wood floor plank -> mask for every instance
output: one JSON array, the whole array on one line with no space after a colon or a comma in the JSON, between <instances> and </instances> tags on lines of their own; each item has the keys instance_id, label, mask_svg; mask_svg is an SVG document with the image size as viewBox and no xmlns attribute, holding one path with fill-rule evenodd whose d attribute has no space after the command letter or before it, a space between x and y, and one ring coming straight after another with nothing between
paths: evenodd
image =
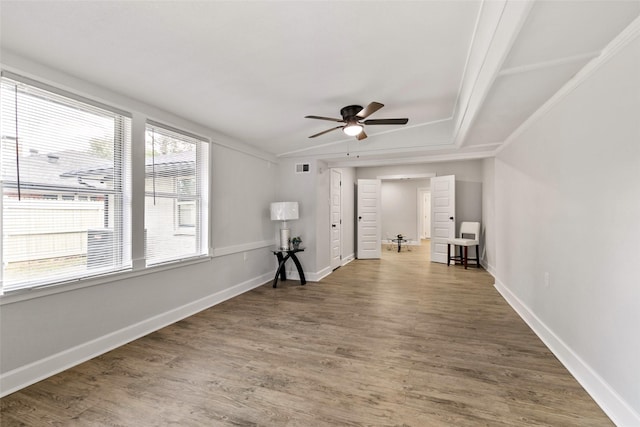
<instances>
[{"instance_id":1,"label":"wood floor plank","mask_svg":"<svg viewBox=\"0 0 640 427\"><path fill-rule=\"evenodd\" d=\"M274 290L269 283L2 399L0 403L0 425L4 426L306 426L608 426L613 425L597 405L493 288L493 277L480 269L430 263L427 242L409 252L383 251L381 260L355 260L321 281L302 286L296 281L284 281Z\"/></svg>"}]
</instances>

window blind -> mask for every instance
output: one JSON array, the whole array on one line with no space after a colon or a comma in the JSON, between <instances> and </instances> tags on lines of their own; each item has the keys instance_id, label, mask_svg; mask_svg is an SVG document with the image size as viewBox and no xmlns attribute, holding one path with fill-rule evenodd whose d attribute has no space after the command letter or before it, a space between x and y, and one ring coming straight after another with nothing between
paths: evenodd
<instances>
[{"instance_id":1,"label":"window blind","mask_svg":"<svg viewBox=\"0 0 640 427\"><path fill-rule=\"evenodd\" d=\"M2 291L33 287L92 276L129 268L131 263L130 244L130 163L131 118L119 111L63 91L52 91L45 85L35 85L32 81L4 74L1 80L0 135L1 140L0 155L2 202Z\"/></svg>"},{"instance_id":2,"label":"window blind","mask_svg":"<svg viewBox=\"0 0 640 427\"><path fill-rule=\"evenodd\" d=\"M206 140L193 135L156 122L148 121L146 127L145 215L146 256L147 266L205 255L208 249L206 232L207 212L206 183L208 179L208 145Z\"/></svg>"}]
</instances>

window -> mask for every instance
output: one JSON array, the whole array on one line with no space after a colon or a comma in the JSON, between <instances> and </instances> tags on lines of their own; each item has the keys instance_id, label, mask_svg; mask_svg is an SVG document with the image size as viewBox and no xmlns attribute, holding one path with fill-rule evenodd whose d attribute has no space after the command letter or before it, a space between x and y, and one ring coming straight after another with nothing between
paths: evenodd
<instances>
[{"instance_id":1,"label":"window","mask_svg":"<svg viewBox=\"0 0 640 427\"><path fill-rule=\"evenodd\" d=\"M196 203L188 197L196 191L196 181L194 177L189 177L187 178L178 178L176 181L178 198L177 205L177 224L179 229L186 227L194 228L196 225Z\"/></svg>"},{"instance_id":2,"label":"window","mask_svg":"<svg viewBox=\"0 0 640 427\"><path fill-rule=\"evenodd\" d=\"M204 139L149 120L146 127L145 227L146 231L146 257L147 265L151 265L204 255L208 252L207 230L207 219L208 145Z\"/></svg>"},{"instance_id":3,"label":"window","mask_svg":"<svg viewBox=\"0 0 640 427\"><path fill-rule=\"evenodd\" d=\"M2 210L1 228L2 232L2 277L0 292L61 282L129 268L131 263L130 242L130 194L129 153L131 137L131 119L128 114L100 104L3 71L1 82L0 135Z\"/></svg>"}]
</instances>

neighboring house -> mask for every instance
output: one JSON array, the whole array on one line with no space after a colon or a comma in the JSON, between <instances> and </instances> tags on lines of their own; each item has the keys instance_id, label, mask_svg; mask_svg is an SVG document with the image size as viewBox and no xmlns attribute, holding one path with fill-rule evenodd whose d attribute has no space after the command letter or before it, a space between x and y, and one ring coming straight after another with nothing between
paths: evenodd
<instances>
[{"instance_id":1,"label":"neighboring house","mask_svg":"<svg viewBox=\"0 0 640 427\"><path fill-rule=\"evenodd\" d=\"M117 255L111 246L114 229L114 211L120 202L114 192L113 163L90 153L69 150L60 152L42 153L32 150L25 156L21 154L17 168L7 168L3 171L4 207L9 214L5 217L3 228L4 245L14 249L4 255L6 282L18 280L28 274L27 270L53 269L59 274L80 268L99 268ZM146 157L146 173L147 203L155 204L158 214L146 216L145 227L148 233L147 249L156 258L163 256L162 249L189 246L195 230L196 216L195 201L186 197L195 191L195 162L190 151ZM16 142L8 140L4 148L5 154L10 155L10 147ZM156 231L174 229L173 235ZM16 171L21 170L19 181Z\"/></svg>"},{"instance_id":2,"label":"neighboring house","mask_svg":"<svg viewBox=\"0 0 640 427\"><path fill-rule=\"evenodd\" d=\"M108 210L112 191L112 177L106 173L81 176L73 173L79 166L91 163L96 164L95 171L105 168L105 160L89 154L75 151L44 153L32 150L26 155L20 155L16 167L3 169L4 207L6 213L3 225L4 246L12 249L4 254L5 270L5 282L17 281L29 274L27 270L55 268L59 273L86 264L88 245L88 230L108 229L110 225ZM8 147L16 142L9 141L3 147L4 155L9 152ZM18 167L21 175L18 180Z\"/></svg>"}]
</instances>

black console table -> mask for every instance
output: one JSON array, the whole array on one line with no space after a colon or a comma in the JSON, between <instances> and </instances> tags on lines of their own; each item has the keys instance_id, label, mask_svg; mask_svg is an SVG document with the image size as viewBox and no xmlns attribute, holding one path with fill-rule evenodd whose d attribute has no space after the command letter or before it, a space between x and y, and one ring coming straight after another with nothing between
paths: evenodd
<instances>
[{"instance_id":1,"label":"black console table","mask_svg":"<svg viewBox=\"0 0 640 427\"><path fill-rule=\"evenodd\" d=\"M407 240L403 238L394 238L396 239L391 239L393 243L394 242L397 243L398 251L399 252L401 252L402 243L407 243Z\"/></svg>"},{"instance_id":2,"label":"black console table","mask_svg":"<svg viewBox=\"0 0 640 427\"><path fill-rule=\"evenodd\" d=\"M286 273L285 264L287 260L291 258L295 264L300 278L301 285L305 285L306 281L303 270L299 261L295 253L304 251L304 248L288 249L283 249L275 248L271 250L277 258L279 264L275 276L273 283L273 288L277 288L278 275L282 281L286 281Z\"/></svg>"}]
</instances>

